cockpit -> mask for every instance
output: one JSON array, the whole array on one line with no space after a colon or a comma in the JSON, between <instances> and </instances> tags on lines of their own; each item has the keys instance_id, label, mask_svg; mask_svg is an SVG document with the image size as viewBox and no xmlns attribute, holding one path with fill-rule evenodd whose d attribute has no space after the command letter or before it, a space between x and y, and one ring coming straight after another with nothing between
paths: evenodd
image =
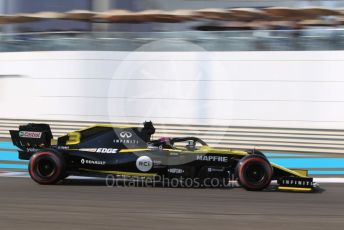
<instances>
[{"instance_id":1,"label":"cockpit","mask_svg":"<svg viewBox=\"0 0 344 230\"><path fill-rule=\"evenodd\" d=\"M173 138L165 137L161 137L160 139L152 141L148 144L151 147L157 147L163 149L178 149L183 150L194 151L199 149L204 146L208 146L206 142L205 142L199 138L195 137L181 137Z\"/></svg>"}]
</instances>

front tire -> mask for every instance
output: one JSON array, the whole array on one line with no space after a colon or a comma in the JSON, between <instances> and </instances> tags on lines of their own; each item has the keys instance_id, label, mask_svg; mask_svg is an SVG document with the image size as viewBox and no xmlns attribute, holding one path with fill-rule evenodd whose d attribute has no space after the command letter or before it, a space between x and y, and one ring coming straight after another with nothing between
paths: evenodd
<instances>
[{"instance_id":1,"label":"front tire","mask_svg":"<svg viewBox=\"0 0 344 230\"><path fill-rule=\"evenodd\" d=\"M62 155L55 151L49 150L39 152L33 155L30 160L29 165L29 173L32 179L36 182L43 185L48 185L55 184L61 180L66 173L65 170L65 161Z\"/></svg>"},{"instance_id":2,"label":"front tire","mask_svg":"<svg viewBox=\"0 0 344 230\"><path fill-rule=\"evenodd\" d=\"M242 185L245 189L255 191L263 190L269 186L273 175L273 170L269 162L264 158L259 155L252 154L245 157L240 160L238 164L236 169L238 181L240 185Z\"/></svg>"}]
</instances>

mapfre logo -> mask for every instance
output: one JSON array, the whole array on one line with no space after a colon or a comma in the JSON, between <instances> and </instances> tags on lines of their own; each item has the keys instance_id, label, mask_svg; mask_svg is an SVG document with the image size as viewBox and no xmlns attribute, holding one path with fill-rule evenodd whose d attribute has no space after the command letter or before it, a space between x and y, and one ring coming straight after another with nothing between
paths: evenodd
<instances>
[{"instance_id":1,"label":"mapfre logo","mask_svg":"<svg viewBox=\"0 0 344 230\"><path fill-rule=\"evenodd\" d=\"M128 131L124 131L120 133L120 137L123 138L131 138L132 137L132 133Z\"/></svg>"},{"instance_id":2,"label":"mapfre logo","mask_svg":"<svg viewBox=\"0 0 344 230\"><path fill-rule=\"evenodd\" d=\"M206 161L221 162L228 162L228 157L226 156L214 156L210 155L212 156L201 155L197 155L197 160Z\"/></svg>"}]
</instances>

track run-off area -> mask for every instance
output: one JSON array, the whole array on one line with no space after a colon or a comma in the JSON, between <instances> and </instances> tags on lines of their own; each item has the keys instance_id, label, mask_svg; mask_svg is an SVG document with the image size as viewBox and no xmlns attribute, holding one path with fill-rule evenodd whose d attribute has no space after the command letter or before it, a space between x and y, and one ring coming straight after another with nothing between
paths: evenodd
<instances>
[{"instance_id":1,"label":"track run-off area","mask_svg":"<svg viewBox=\"0 0 344 230\"><path fill-rule=\"evenodd\" d=\"M106 186L105 180L90 178L70 177L57 185L49 186L38 185L31 180L27 172L28 161L19 161L16 149L9 140L5 140L0 143L0 229L18 229L52 230L64 228L69 229L122 229L172 229L265 229L316 229L339 230L344 226L344 159L339 155L321 154L284 153L265 152L270 161L291 168L306 168L320 185L313 193L278 192L273 186L267 190L259 192L251 192L239 187L219 188L174 188L143 186Z\"/></svg>"},{"instance_id":2,"label":"track run-off area","mask_svg":"<svg viewBox=\"0 0 344 230\"><path fill-rule=\"evenodd\" d=\"M325 183L313 193L278 192L273 189L259 192L252 192L239 188L198 188L131 187L120 186L109 187L101 180L79 179L68 179L58 185L48 186L42 186L35 183L30 178L6 177L0 177L0 229L9 229L13 230L26 229L44 230L77 229L89 230L100 229L164 229L168 230L185 229L280 229L320 229L335 230L342 229L344 222L344 184L338 183Z\"/></svg>"}]
</instances>

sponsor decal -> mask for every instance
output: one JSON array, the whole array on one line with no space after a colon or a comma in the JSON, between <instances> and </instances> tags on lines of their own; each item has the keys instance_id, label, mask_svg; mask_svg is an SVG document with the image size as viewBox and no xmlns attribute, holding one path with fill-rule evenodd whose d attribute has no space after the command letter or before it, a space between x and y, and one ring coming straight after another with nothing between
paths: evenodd
<instances>
[{"instance_id":1,"label":"sponsor decal","mask_svg":"<svg viewBox=\"0 0 344 230\"><path fill-rule=\"evenodd\" d=\"M117 150L119 149L109 148L99 148L95 151L98 153L117 153Z\"/></svg>"},{"instance_id":2,"label":"sponsor decal","mask_svg":"<svg viewBox=\"0 0 344 230\"><path fill-rule=\"evenodd\" d=\"M85 159L81 159L81 164L98 165L104 165L107 163L104 161L98 161Z\"/></svg>"},{"instance_id":3,"label":"sponsor decal","mask_svg":"<svg viewBox=\"0 0 344 230\"><path fill-rule=\"evenodd\" d=\"M161 165L162 163L163 162L159 160L155 160L153 161L154 165Z\"/></svg>"},{"instance_id":4,"label":"sponsor decal","mask_svg":"<svg viewBox=\"0 0 344 230\"><path fill-rule=\"evenodd\" d=\"M147 171L151 170L152 166L153 166L153 162L150 157L146 156L143 156L139 157L136 161L136 166L139 170L143 172L147 172Z\"/></svg>"},{"instance_id":5,"label":"sponsor decal","mask_svg":"<svg viewBox=\"0 0 344 230\"><path fill-rule=\"evenodd\" d=\"M153 160L153 167L156 168L164 168L165 167L162 162L161 160Z\"/></svg>"},{"instance_id":6,"label":"sponsor decal","mask_svg":"<svg viewBox=\"0 0 344 230\"><path fill-rule=\"evenodd\" d=\"M109 148L82 148L78 150L80 151L91 152L104 153L108 154L117 153L117 150L119 149Z\"/></svg>"},{"instance_id":7,"label":"sponsor decal","mask_svg":"<svg viewBox=\"0 0 344 230\"><path fill-rule=\"evenodd\" d=\"M123 138L131 138L132 137L132 133L128 131L124 131L120 133L120 137Z\"/></svg>"},{"instance_id":8,"label":"sponsor decal","mask_svg":"<svg viewBox=\"0 0 344 230\"><path fill-rule=\"evenodd\" d=\"M97 148L81 148L77 150L80 150L78 151L91 152L96 152L97 150Z\"/></svg>"},{"instance_id":9,"label":"sponsor decal","mask_svg":"<svg viewBox=\"0 0 344 230\"><path fill-rule=\"evenodd\" d=\"M122 138L113 140L114 143L132 144L138 144L139 142L140 141L136 139L132 139L130 138L134 135L130 132L128 131L124 131L119 134L119 136Z\"/></svg>"},{"instance_id":10,"label":"sponsor decal","mask_svg":"<svg viewBox=\"0 0 344 230\"><path fill-rule=\"evenodd\" d=\"M208 172L223 172L224 170L223 169L215 168L208 168Z\"/></svg>"},{"instance_id":11,"label":"sponsor decal","mask_svg":"<svg viewBox=\"0 0 344 230\"><path fill-rule=\"evenodd\" d=\"M301 186L308 187L313 185L313 181L307 180L302 180L295 178L291 179L283 179L280 184L284 185L293 186Z\"/></svg>"},{"instance_id":12,"label":"sponsor decal","mask_svg":"<svg viewBox=\"0 0 344 230\"><path fill-rule=\"evenodd\" d=\"M19 137L28 138L33 138L37 139L41 138L42 132L25 131L24 131L20 131L19 133Z\"/></svg>"},{"instance_id":13,"label":"sponsor decal","mask_svg":"<svg viewBox=\"0 0 344 230\"><path fill-rule=\"evenodd\" d=\"M29 152L36 152L39 150L36 148L27 148L26 151Z\"/></svg>"},{"instance_id":14,"label":"sponsor decal","mask_svg":"<svg viewBox=\"0 0 344 230\"><path fill-rule=\"evenodd\" d=\"M69 146L59 146L56 148L64 150L69 149Z\"/></svg>"},{"instance_id":15,"label":"sponsor decal","mask_svg":"<svg viewBox=\"0 0 344 230\"><path fill-rule=\"evenodd\" d=\"M124 144L138 144L139 142L140 141L136 139L132 139L133 135L133 133L128 131L123 131L119 133L119 137L121 138L117 139L114 139L113 142L117 144L121 143Z\"/></svg>"},{"instance_id":16,"label":"sponsor decal","mask_svg":"<svg viewBox=\"0 0 344 230\"><path fill-rule=\"evenodd\" d=\"M128 144L137 144L140 142L137 140L130 140L120 139L116 139L112 141L115 143L119 143Z\"/></svg>"},{"instance_id":17,"label":"sponsor decal","mask_svg":"<svg viewBox=\"0 0 344 230\"><path fill-rule=\"evenodd\" d=\"M168 171L170 173L176 174L180 174L184 173L184 170L180 168L169 168Z\"/></svg>"},{"instance_id":18,"label":"sponsor decal","mask_svg":"<svg viewBox=\"0 0 344 230\"><path fill-rule=\"evenodd\" d=\"M228 157L226 156L211 156L201 155L197 155L197 160L206 161L221 162L228 162Z\"/></svg>"}]
</instances>

